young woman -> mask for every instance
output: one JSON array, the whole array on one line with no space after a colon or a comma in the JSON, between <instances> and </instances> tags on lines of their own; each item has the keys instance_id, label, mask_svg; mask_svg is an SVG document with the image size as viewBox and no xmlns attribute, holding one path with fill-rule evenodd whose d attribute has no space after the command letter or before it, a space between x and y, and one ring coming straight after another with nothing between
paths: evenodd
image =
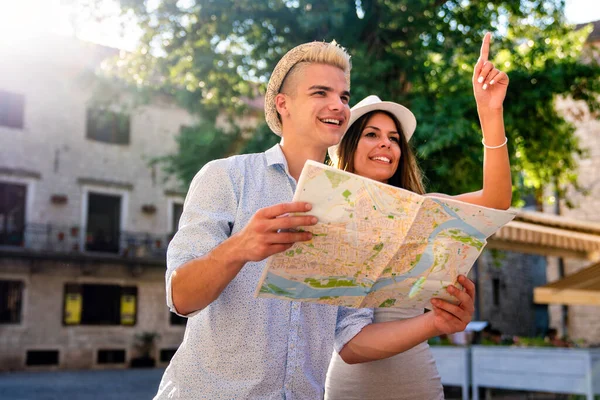
<instances>
[{"instance_id":1,"label":"young woman","mask_svg":"<svg viewBox=\"0 0 600 400\"><path fill-rule=\"evenodd\" d=\"M345 170L424 195L421 175L408 142L416 127L416 119L409 110L397 103L381 101L377 96L369 96L352 108L348 130L338 147L334 146L328 151L333 165ZM347 364L334 352L327 376L325 398L330 400L369 399L394 399L427 400L443 399L443 388L428 344L424 341L411 349L390 358L354 365ZM504 129L502 106L508 83L508 77L487 61L490 37L488 33L484 39L479 60L475 67L473 78L474 92L483 133L484 157L484 171L483 186L481 190L451 197L470 203L498 209L506 209L510 206L512 189L509 160ZM380 308L374 310L374 323L418 317L424 311L398 308ZM432 312L439 318L446 318L445 312L432 303Z\"/></svg>"}]
</instances>

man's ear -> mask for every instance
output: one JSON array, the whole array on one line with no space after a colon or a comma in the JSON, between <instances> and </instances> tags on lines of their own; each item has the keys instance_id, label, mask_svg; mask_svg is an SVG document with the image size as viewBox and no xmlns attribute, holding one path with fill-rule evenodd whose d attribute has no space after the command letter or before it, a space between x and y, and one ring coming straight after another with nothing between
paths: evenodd
<instances>
[{"instance_id":1,"label":"man's ear","mask_svg":"<svg viewBox=\"0 0 600 400\"><path fill-rule=\"evenodd\" d=\"M275 104L277 112L279 113L281 117L286 116L289 114L288 109L287 97L286 95L282 93L278 93L275 98Z\"/></svg>"}]
</instances>

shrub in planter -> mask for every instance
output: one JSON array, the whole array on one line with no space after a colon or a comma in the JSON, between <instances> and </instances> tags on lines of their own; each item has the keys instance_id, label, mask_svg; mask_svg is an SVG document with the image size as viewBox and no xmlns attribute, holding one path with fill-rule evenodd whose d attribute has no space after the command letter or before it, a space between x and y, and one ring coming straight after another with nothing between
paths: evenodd
<instances>
[{"instance_id":1,"label":"shrub in planter","mask_svg":"<svg viewBox=\"0 0 600 400\"><path fill-rule=\"evenodd\" d=\"M131 368L151 368L156 365L156 361L153 356L156 340L161 336L155 332L141 332L143 333L136 334L134 347L139 355L131 360Z\"/></svg>"}]
</instances>

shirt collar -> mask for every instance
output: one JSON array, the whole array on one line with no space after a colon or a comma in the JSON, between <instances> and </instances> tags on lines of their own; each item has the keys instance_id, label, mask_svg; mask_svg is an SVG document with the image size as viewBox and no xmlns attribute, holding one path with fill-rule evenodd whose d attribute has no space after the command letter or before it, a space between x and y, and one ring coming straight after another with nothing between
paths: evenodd
<instances>
[{"instance_id":1,"label":"shirt collar","mask_svg":"<svg viewBox=\"0 0 600 400\"><path fill-rule=\"evenodd\" d=\"M279 144L275 144L274 146L269 149L265 153L268 166L277 165L283 165L287 171L287 161L283 152Z\"/></svg>"},{"instance_id":2,"label":"shirt collar","mask_svg":"<svg viewBox=\"0 0 600 400\"><path fill-rule=\"evenodd\" d=\"M289 178L295 183L295 179L290 175L287 160L281 148L280 144L277 144L265 152L267 162L267 166L280 165L284 168L283 169Z\"/></svg>"}]
</instances>

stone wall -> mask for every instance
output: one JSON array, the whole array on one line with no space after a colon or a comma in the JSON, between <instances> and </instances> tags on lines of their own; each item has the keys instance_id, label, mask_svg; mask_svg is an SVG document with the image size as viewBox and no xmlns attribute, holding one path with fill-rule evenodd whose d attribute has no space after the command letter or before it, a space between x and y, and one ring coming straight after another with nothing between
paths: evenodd
<instances>
[{"instance_id":1,"label":"stone wall","mask_svg":"<svg viewBox=\"0 0 600 400\"><path fill-rule=\"evenodd\" d=\"M170 314L165 303L164 268L157 266L148 266L135 268L119 263L105 263L82 266L79 262L37 261L3 258L0 262L0 280L18 280L24 282L24 287L21 323L15 324L4 324L0 330L0 370L17 370L25 368L26 353L30 350L59 350L59 365L47 367L26 367L49 369L112 368L127 367L132 358L137 356L135 349L135 335L150 331L160 335L155 345L154 358L160 360L160 350L177 348L182 341L185 325L170 325ZM87 325L67 326L63 325L64 288L66 283L119 285L137 287L137 317L135 326L97 326ZM126 363L108 364L97 364L97 352L102 349L117 349L126 351Z\"/></svg>"},{"instance_id":2,"label":"stone wall","mask_svg":"<svg viewBox=\"0 0 600 400\"><path fill-rule=\"evenodd\" d=\"M545 307L533 304L533 288L545 283L546 273L546 261L544 257L504 251L490 251L486 250L478 260L478 297L479 319L490 322L492 327L507 335L532 336L544 334L547 326L547 320L545 316ZM494 299L494 280L497 280L498 296ZM470 278L475 279L475 271L471 271Z\"/></svg>"}]
</instances>

